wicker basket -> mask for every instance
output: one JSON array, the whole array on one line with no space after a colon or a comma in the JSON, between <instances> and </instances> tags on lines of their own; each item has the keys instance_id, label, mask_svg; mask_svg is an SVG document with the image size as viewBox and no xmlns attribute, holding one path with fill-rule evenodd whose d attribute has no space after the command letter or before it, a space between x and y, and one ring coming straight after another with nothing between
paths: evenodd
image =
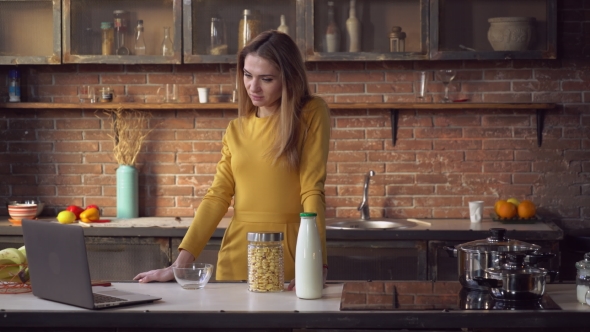
<instances>
[{"instance_id":1,"label":"wicker basket","mask_svg":"<svg viewBox=\"0 0 590 332\"><path fill-rule=\"evenodd\" d=\"M23 282L19 276L17 272L21 271L27 267L27 264L21 264L19 265L0 265L0 275L7 269L12 269L16 271L16 273L11 272L9 276L1 280L0 281L0 294L8 294L23 293L30 292L32 289L29 281ZM18 269L13 268L18 266Z\"/></svg>"}]
</instances>

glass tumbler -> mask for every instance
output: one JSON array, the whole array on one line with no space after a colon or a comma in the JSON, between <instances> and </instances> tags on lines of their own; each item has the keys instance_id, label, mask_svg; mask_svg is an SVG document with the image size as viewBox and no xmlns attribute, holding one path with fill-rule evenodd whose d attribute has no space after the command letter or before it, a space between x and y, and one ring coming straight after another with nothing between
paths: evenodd
<instances>
[{"instance_id":1,"label":"glass tumbler","mask_svg":"<svg viewBox=\"0 0 590 332\"><path fill-rule=\"evenodd\" d=\"M427 95L429 79L429 72L425 71L419 71L415 73L414 82L415 85L414 90L417 103L418 102L425 102L429 101Z\"/></svg>"},{"instance_id":2,"label":"glass tumbler","mask_svg":"<svg viewBox=\"0 0 590 332\"><path fill-rule=\"evenodd\" d=\"M211 31L210 44L208 53L211 55L223 55L227 54L228 46L226 40L226 32L225 23L222 19L214 16L211 20Z\"/></svg>"}]
</instances>

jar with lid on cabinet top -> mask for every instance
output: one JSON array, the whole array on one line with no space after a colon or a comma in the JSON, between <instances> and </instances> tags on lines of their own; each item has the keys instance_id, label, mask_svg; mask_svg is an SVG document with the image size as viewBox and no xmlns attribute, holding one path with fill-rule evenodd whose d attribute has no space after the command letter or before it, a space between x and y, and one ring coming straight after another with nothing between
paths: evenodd
<instances>
[{"instance_id":1,"label":"jar with lid on cabinet top","mask_svg":"<svg viewBox=\"0 0 590 332\"><path fill-rule=\"evenodd\" d=\"M284 290L283 233L248 233L247 237L248 243L248 290L254 292L280 292Z\"/></svg>"},{"instance_id":2,"label":"jar with lid on cabinet top","mask_svg":"<svg viewBox=\"0 0 590 332\"><path fill-rule=\"evenodd\" d=\"M590 288L590 252L584 254L584 259L580 261L576 262L577 273L576 277L577 297L578 302L583 304L587 304L586 299L586 295Z\"/></svg>"}]
</instances>

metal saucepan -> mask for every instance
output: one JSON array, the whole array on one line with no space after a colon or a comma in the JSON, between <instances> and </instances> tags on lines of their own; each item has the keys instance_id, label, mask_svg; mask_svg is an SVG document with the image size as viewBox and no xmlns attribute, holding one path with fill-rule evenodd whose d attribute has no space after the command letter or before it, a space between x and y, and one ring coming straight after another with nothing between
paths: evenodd
<instances>
[{"instance_id":1,"label":"metal saucepan","mask_svg":"<svg viewBox=\"0 0 590 332\"><path fill-rule=\"evenodd\" d=\"M478 240L454 246L445 246L444 248L451 257L458 258L458 270L459 280L463 287L471 289L487 290L490 288L473 281L477 277L484 277L485 269L490 268L499 268L504 262L506 252L522 252L533 255L539 256L537 251L542 248L537 245L515 240L505 238L506 229L500 228L490 228L491 236L482 240ZM544 258L550 258L549 255Z\"/></svg>"},{"instance_id":2,"label":"metal saucepan","mask_svg":"<svg viewBox=\"0 0 590 332\"><path fill-rule=\"evenodd\" d=\"M481 286L489 287L491 295L495 300L510 301L539 301L545 293L546 277L550 275L550 282L553 282L558 272L529 266L525 262L526 253L511 253L507 255L507 262L500 268L486 268L484 277L477 277L473 279Z\"/></svg>"}]
</instances>

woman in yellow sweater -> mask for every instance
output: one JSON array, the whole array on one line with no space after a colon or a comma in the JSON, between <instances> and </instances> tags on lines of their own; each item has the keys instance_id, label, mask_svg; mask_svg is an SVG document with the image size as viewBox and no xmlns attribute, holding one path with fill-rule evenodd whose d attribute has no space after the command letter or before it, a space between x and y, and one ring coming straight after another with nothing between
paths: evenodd
<instances>
[{"instance_id":1,"label":"woman in yellow sweater","mask_svg":"<svg viewBox=\"0 0 590 332\"><path fill-rule=\"evenodd\" d=\"M247 232L282 232L284 236L284 249L285 280L292 280L294 276L295 249L300 220L299 212L316 212L318 228L323 250L324 278L327 274L327 256L325 242L325 197L324 186L329 145L330 127L330 118L328 106L322 99L311 95L303 61L296 45L288 35L275 31L268 31L260 34L239 53L237 70L244 82L238 86L238 118L230 122L223 138L222 157L218 164L213 183L197 209L194 219L179 247L180 253L173 265L191 262L200 254L234 199L234 215L225 233L219 254L216 275L216 280L247 280ZM172 267L137 274L134 279L142 282L174 280Z\"/></svg>"}]
</instances>

